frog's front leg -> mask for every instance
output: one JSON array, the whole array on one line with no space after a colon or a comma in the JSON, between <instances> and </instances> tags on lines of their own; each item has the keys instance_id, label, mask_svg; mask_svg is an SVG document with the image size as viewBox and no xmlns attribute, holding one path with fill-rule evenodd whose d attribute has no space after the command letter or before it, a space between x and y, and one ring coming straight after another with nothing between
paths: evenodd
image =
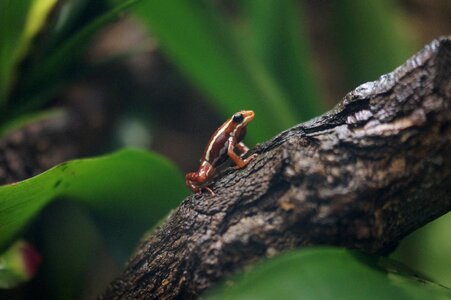
<instances>
[{"instance_id":1,"label":"frog's front leg","mask_svg":"<svg viewBox=\"0 0 451 300\"><path fill-rule=\"evenodd\" d=\"M245 155L249 150L249 148L242 142L240 142L236 144L236 147L241 153L240 157L241 156Z\"/></svg>"},{"instance_id":2,"label":"frog's front leg","mask_svg":"<svg viewBox=\"0 0 451 300\"><path fill-rule=\"evenodd\" d=\"M238 169L244 168L248 163L256 157L256 154L254 154L249 157L245 159L243 159L238 155L235 153L234 148L237 146L238 150L242 151L242 149L248 149L244 144L240 143L236 143L233 137L230 137L228 145L227 153L228 155L233 161L236 165L235 168Z\"/></svg>"}]
</instances>

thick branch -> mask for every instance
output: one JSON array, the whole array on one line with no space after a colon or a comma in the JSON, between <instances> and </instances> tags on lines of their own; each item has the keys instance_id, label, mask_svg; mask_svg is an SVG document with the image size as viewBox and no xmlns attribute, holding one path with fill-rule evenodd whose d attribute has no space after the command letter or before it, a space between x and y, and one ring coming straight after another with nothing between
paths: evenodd
<instances>
[{"instance_id":1,"label":"thick branch","mask_svg":"<svg viewBox=\"0 0 451 300\"><path fill-rule=\"evenodd\" d=\"M212 187L217 195L213 197L206 193L201 196L193 195L185 199L164 224L142 243L129 262L122 276L114 282L104 295L105 299L194 298L217 281L264 256L270 256L282 250L307 245L337 245L357 249L370 253L385 253L394 247L404 236L451 209L451 38L442 38L433 42L399 68L376 81L364 84L346 96L336 108L318 118L290 129L254 149L259 156L243 170L228 170L217 179Z\"/></svg>"},{"instance_id":2,"label":"thick branch","mask_svg":"<svg viewBox=\"0 0 451 300\"><path fill-rule=\"evenodd\" d=\"M110 125L112 117L111 106L102 92L96 92L95 88L84 85L70 87L61 97L63 104L61 112L38 121L33 122L6 135L0 141L0 185L25 179L38 174L61 162L83 155L99 145Z\"/></svg>"}]
</instances>

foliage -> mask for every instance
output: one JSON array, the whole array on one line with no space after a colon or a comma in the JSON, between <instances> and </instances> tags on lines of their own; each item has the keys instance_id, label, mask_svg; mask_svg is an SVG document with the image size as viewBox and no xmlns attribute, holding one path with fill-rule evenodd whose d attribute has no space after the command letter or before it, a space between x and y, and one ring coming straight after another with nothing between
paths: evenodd
<instances>
[{"instance_id":1,"label":"foliage","mask_svg":"<svg viewBox=\"0 0 451 300\"><path fill-rule=\"evenodd\" d=\"M351 89L363 82L374 80L379 76L388 72L405 61L413 52L414 47L411 38L412 34L403 22L399 15L396 5L391 0L375 0L361 1L346 0L333 2L332 16L335 26L332 36L337 42L337 51L343 62L346 88Z\"/></svg>"},{"instance_id":2,"label":"foliage","mask_svg":"<svg viewBox=\"0 0 451 300\"><path fill-rule=\"evenodd\" d=\"M170 208L175 206L186 192L183 185L183 180L178 170L169 162L158 155L139 150L123 150L114 154L95 158L70 161L59 165L39 175L20 182L0 187L0 247L4 248L11 239L48 203L58 197L65 197L77 200L102 216L118 220L134 219L134 226L126 227L131 229L137 226L143 231L166 214ZM154 199L153 205L148 204L149 199Z\"/></svg>"},{"instance_id":3,"label":"foliage","mask_svg":"<svg viewBox=\"0 0 451 300\"><path fill-rule=\"evenodd\" d=\"M6 97L8 90L8 86L11 85L14 78L13 72L15 64L17 63L20 50L25 42L24 31L28 11L29 11L31 0L26 1L1 1L0 4L0 80L0 106L6 102Z\"/></svg>"},{"instance_id":4,"label":"foliage","mask_svg":"<svg viewBox=\"0 0 451 300\"><path fill-rule=\"evenodd\" d=\"M403 240L395 251L390 257L405 264L416 270L420 270L429 276L435 281L448 287L451 287L451 274L450 270L451 262L451 241L449 238L449 231L451 227L451 214L448 213L414 232Z\"/></svg>"},{"instance_id":5,"label":"foliage","mask_svg":"<svg viewBox=\"0 0 451 300\"><path fill-rule=\"evenodd\" d=\"M29 243L20 240L16 242L0 256L0 289L5 289L14 287L21 283L26 281L33 277L37 270L41 260L41 256L39 254Z\"/></svg>"},{"instance_id":6,"label":"foliage","mask_svg":"<svg viewBox=\"0 0 451 300\"><path fill-rule=\"evenodd\" d=\"M430 282L406 269L383 258L370 256L342 249L332 248L313 248L290 252L259 264L249 271L228 281L217 291L211 294L207 299L334 299L451 299L451 290Z\"/></svg>"},{"instance_id":7,"label":"foliage","mask_svg":"<svg viewBox=\"0 0 451 300\"><path fill-rule=\"evenodd\" d=\"M108 1L66 0L31 0L17 1L0 1L0 137L26 124L62 112L43 108L62 86L87 72L82 57L96 34L123 12L131 8L133 13L161 45L162 49L186 77L206 95L210 105L223 115L228 116L240 109L252 109L256 111L255 125L249 135L252 142L260 142L296 123L317 116L325 107L320 82L314 72L312 47L308 34L306 13L303 2L294 0L232 1L228 4L235 10L231 17L218 1L148 0ZM66 198L78 204L58 216L44 216L44 250L48 256L46 268L55 298L79 297L79 287L95 255L82 255L94 246L100 248L98 226L109 243L109 247L123 256L127 256L140 235L173 208L186 193L181 175L172 164L157 154L134 150L123 150L110 155L67 162L39 175L15 184L0 187L0 247L4 250L33 223L44 207L58 198ZM232 286L225 285L209 297L214 298L316 298L362 298L375 297L421 299L450 296L442 287L421 283L405 275L388 272L378 265L382 258L368 257L338 249L312 249L293 252L267 261L252 270L232 279ZM336 25L328 38L334 39L344 73L338 76L348 89L389 71L413 53L413 48L390 0L346 1L331 3L331 15ZM12 285L30 277L23 277ZM0 278L0 284L8 282ZM428 269L420 263L419 268Z\"/></svg>"},{"instance_id":8,"label":"foliage","mask_svg":"<svg viewBox=\"0 0 451 300\"><path fill-rule=\"evenodd\" d=\"M318 82L314 79L310 41L307 37L306 19L302 3L292 0L270 0L265 2L247 1L242 2L244 16L248 19L249 27L241 40L248 43L251 51L267 68L269 72L286 95L295 110L297 121L312 118L324 110Z\"/></svg>"},{"instance_id":9,"label":"foliage","mask_svg":"<svg viewBox=\"0 0 451 300\"><path fill-rule=\"evenodd\" d=\"M102 28L117 17L119 13L131 6L137 0L129 0L108 8L100 8L93 12L91 17L86 20L82 20L81 12L87 12L93 10L88 1L82 0L72 0L60 5L56 1L27 0L29 1L1 1L0 6L0 67L0 122L4 124L8 121L12 122L25 113L38 109L49 100L56 90L82 71L78 68L82 55L95 35ZM78 15L79 22L74 22ZM66 33L63 39L62 33ZM26 60L26 64L22 63Z\"/></svg>"},{"instance_id":10,"label":"foliage","mask_svg":"<svg viewBox=\"0 0 451 300\"><path fill-rule=\"evenodd\" d=\"M236 38L223 21L208 5L203 6L198 3L177 0L175 1L142 1L134 10L147 26L156 33L162 46L188 76L206 91L214 100L219 109L228 115L242 109L253 109L259 117L255 121L255 131L248 136L267 137L295 123L295 116L287 100L263 66L245 51Z\"/></svg>"}]
</instances>

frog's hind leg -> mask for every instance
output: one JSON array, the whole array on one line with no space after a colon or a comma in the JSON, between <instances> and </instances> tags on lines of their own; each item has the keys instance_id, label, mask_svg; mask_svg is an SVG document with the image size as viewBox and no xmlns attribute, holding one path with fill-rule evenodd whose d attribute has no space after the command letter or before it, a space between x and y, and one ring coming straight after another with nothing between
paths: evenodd
<instances>
[{"instance_id":1,"label":"frog's hind leg","mask_svg":"<svg viewBox=\"0 0 451 300\"><path fill-rule=\"evenodd\" d=\"M196 193L201 194L203 189L207 190L210 194L210 195L214 196L216 194L207 186L201 186L201 184L205 182L207 177L208 176L204 173L199 173L201 174L194 172L192 172L185 175L185 183L187 187L191 190Z\"/></svg>"}]
</instances>

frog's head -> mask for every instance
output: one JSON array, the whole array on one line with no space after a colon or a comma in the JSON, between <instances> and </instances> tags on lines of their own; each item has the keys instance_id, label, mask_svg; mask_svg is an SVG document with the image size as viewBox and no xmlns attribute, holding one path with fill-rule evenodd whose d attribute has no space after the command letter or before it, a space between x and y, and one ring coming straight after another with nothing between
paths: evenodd
<instances>
[{"instance_id":1,"label":"frog's head","mask_svg":"<svg viewBox=\"0 0 451 300\"><path fill-rule=\"evenodd\" d=\"M237 126L242 127L246 126L248 123L252 121L255 115L255 114L252 110L248 110L248 111L243 110L241 111L236 113L232 116L232 120Z\"/></svg>"}]
</instances>

